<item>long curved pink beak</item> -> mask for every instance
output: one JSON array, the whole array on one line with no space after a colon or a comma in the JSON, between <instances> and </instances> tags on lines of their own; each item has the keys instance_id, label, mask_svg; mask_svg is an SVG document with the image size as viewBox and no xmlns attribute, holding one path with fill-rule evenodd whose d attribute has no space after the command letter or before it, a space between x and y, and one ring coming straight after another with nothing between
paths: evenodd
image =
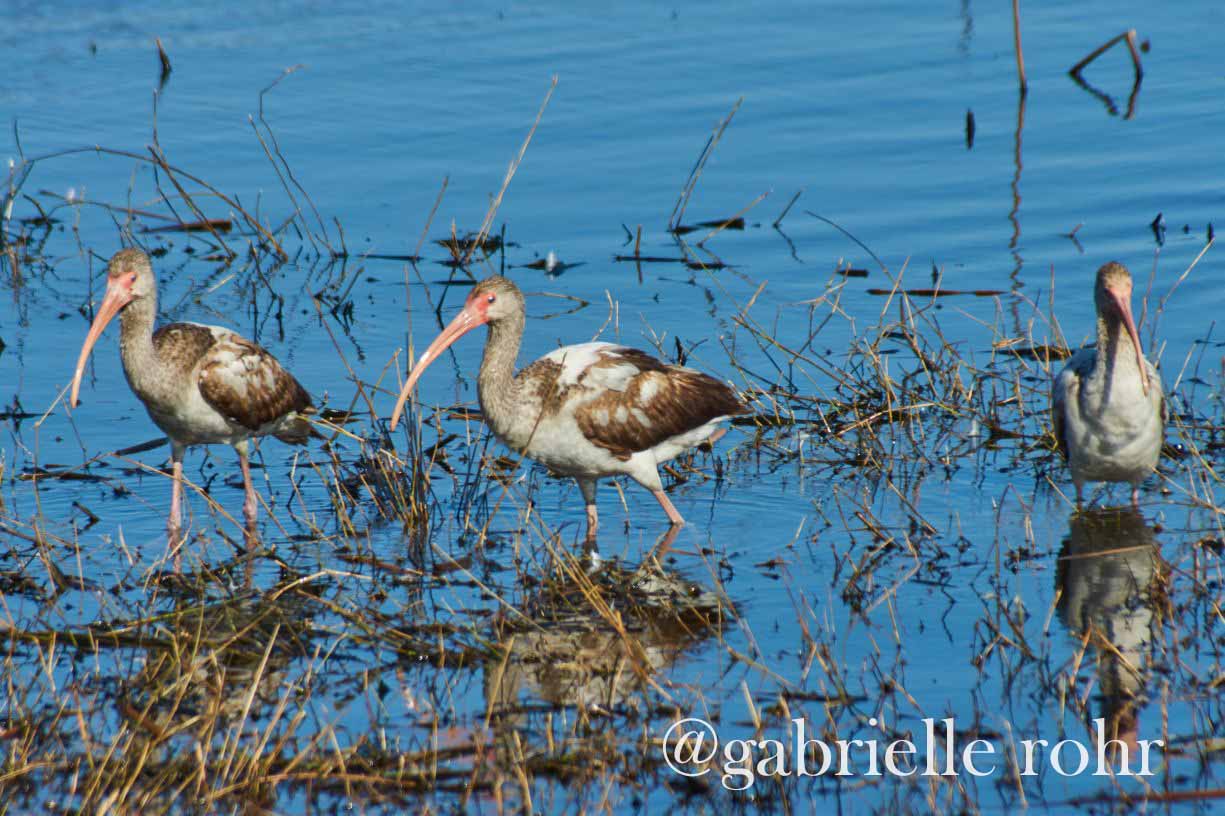
<instances>
[{"instance_id":1,"label":"long curved pink beak","mask_svg":"<svg viewBox=\"0 0 1225 816\"><path fill-rule=\"evenodd\" d=\"M126 285L117 278L108 278L107 290L81 349L72 384L69 407L77 407L80 386L88 358L95 344L108 324L132 299L130 284Z\"/></svg>"},{"instance_id":2,"label":"long curved pink beak","mask_svg":"<svg viewBox=\"0 0 1225 816\"><path fill-rule=\"evenodd\" d=\"M479 312L471 300L442 331L419 358L401 391L391 417L390 429L394 429L397 425L411 391L427 366L440 356L444 351L466 333L488 322L488 318Z\"/></svg>"},{"instance_id":3,"label":"long curved pink beak","mask_svg":"<svg viewBox=\"0 0 1225 816\"><path fill-rule=\"evenodd\" d=\"M1146 363L1143 353L1137 329L1135 325L1130 304L1130 290L1125 293L1110 293L1114 300L1133 343L1136 355L1137 363L1140 374L1143 392L1147 396L1149 392L1149 380Z\"/></svg>"}]
</instances>

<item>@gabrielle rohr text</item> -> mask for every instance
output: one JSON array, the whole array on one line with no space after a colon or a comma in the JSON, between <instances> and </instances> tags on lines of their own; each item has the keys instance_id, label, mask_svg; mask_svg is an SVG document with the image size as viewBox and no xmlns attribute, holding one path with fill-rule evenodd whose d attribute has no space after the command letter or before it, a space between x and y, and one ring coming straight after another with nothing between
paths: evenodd
<instances>
[{"instance_id":1,"label":"@gabrielle rohr text","mask_svg":"<svg viewBox=\"0 0 1225 816\"><path fill-rule=\"evenodd\" d=\"M983 778L1014 768L1020 776L1036 776L1046 766L1061 776L1152 776L1153 749L1164 747L1161 740L1126 740L1109 737L1104 719L1093 719L1092 732L1085 741L1074 739L957 739L954 719L922 719L923 730L912 739L839 739L828 742L812 736L814 732L803 718L791 719L784 739L773 738L721 740L714 726L701 718L687 718L671 724L660 743L665 761L674 772L691 778L718 772L723 786L730 790L748 790L758 778L785 776L804 777L835 776L954 776L965 774ZM877 718L868 719L868 727L877 728Z\"/></svg>"}]
</instances>

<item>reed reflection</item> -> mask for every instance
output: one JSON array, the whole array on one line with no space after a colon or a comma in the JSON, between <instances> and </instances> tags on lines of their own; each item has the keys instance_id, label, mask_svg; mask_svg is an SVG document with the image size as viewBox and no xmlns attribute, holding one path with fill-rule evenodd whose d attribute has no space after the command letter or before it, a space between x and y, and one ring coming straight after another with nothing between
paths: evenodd
<instances>
[{"instance_id":1,"label":"reed reflection","mask_svg":"<svg viewBox=\"0 0 1225 816\"><path fill-rule=\"evenodd\" d=\"M1072 636L1080 640L1087 636L1088 647L1096 656L1100 711L1094 715L1104 718L1108 738L1121 740L1134 750L1138 739L1139 713L1147 699L1146 689L1153 641L1158 640L1162 624L1161 608L1167 571L1153 529L1134 508L1107 508L1074 513L1069 520L1069 533L1063 544L1057 568L1058 614Z\"/></svg>"}]
</instances>

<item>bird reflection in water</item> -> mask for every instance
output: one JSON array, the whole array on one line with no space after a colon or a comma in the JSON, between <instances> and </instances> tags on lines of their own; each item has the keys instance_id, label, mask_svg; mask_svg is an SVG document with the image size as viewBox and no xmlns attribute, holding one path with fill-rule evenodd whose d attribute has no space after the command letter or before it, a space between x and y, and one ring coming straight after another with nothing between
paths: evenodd
<instances>
[{"instance_id":1,"label":"bird reflection in water","mask_svg":"<svg viewBox=\"0 0 1225 816\"><path fill-rule=\"evenodd\" d=\"M620 710L650 711L656 701L649 690L658 686L656 677L702 641L717 634L725 618L733 612L729 602L719 593L666 568L653 556L635 568L610 560L587 572L575 560L544 582L522 606L523 616L509 619L515 630L504 632L495 654L485 666L484 689L499 764L513 762L513 746L542 740L552 718L537 716L561 708L575 707L585 714L609 715Z\"/></svg>"},{"instance_id":2,"label":"bird reflection in water","mask_svg":"<svg viewBox=\"0 0 1225 816\"><path fill-rule=\"evenodd\" d=\"M1141 514L1133 508L1110 508L1073 513L1057 567L1058 615L1071 634L1079 640L1088 637L1088 646L1096 652L1101 711L1107 739L1116 739L1127 745L1132 755L1138 746L1139 712L1146 699L1146 680L1151 644L1160 633L1165 582L1168 571L1160 552L1154 529L1147 524Z\"/></svg>"}]
</instances>

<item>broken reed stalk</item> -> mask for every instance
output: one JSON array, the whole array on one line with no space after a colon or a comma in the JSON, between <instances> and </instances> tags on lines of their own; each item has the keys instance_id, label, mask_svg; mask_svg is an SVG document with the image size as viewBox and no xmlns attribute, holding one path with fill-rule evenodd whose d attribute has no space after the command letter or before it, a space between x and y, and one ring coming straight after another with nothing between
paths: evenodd
<instances>
[{"instance_id":1,"label":"broken reed stalk","mask_svg":"<svg viewBox=\"0 0 1225 816\"><path fill-rule=\"evenodd\" d=\"M489 206L484 220L479 231L460 261L461 266L466 264L472 253L478 246L482 246L492 226L495 217L504 195L522 160L547 107L552 95L558 84L559 76L554 75L534 121L518 153L509 165L500 190Z\"/></svg>"},{"instance_id":2,"label":"broken reed stalk","mask_svg":"<svg viewBox=\"0 0 1225 816\"><path fill-rule=\"evenodd\" d=\"M155 41L159 59L160 69L160 74L159 78L160 84L164 86L168 80L173 70L168 56L159 37Z\"/></svg>"},{"instance_id":3,"label":"broken reed stalk","mask_svg":"<svg viewBox=\"0 0 1225 816\"><path fill-rule=\"evenodd\" d=\"M786 216L804 192L806 188L800 188L792 197L779 215L772 224L773 228L778 229Z\"/></svg>"},{"instance_id":4,"label":"broken reed stalk","mask_svg":"<svg viewBox=\"0 0 1225 816\"><path fill-rule=\"evenodd\" d=\"M444 175L439 191L428 215L422 230L417 244L412 254L419 259L421 251L428 236L428 232L434 218L442 202L449 183L449 175Z\"/></svg>"},{"instance_id":5,"label":"broken reed stalk","mask_svg":"<svg viewBox=\"0 0 1225 816\"><path fill-rule=\"evenodd\" d=\"M851 240L867 253L878 265L885 274L888 275L888 268L880 258L867 245L854 235L840 225L828 218L810 210L806 210L805 213L814 218L834 228Z\"/></svg>"},{"instance_id":6,"label":"broken reed stalk","mask_svg":"<svg viewBox=\"0 0 1225 816\"><path fill-rule=\"evenodd\" d=\"M181 197L196 216L199 222L204 224L207 230L218 243L228 256L232 258L236 257L236 253L232 250L221 236L219 232L178 181L161 151L155 146L151 145L148 150L158 165L165 173Z\"/></svg>"},{"instance_id":7,"label":"broken reed stalk","mask_svg":"<svg viewBox=\"0 0 1225 816\"><path fill-rule=\"evenodd\" d=\"M449 183L449 175L445 175L430 211L420 234L417 244L412 253L415 258L420 258L422 249L427 239L430 227L442 202ZM407 264L404 268L404 281L406 297L405 309L406 313L406 330L411 338L412 318L412 294L408 277L408 268ZM416 262L412 261L411 265L416 271ZM408 349L411 353L411 340ZM454 234L454 224L451 230ZM428 299L428 286L426 291Z\"/></svg>"},{"instance_id":8,"label":"broken reed stalk","mask_svg":"<svg viewBox=\"0 0 1225 816\"><path fill-rule=\"evenodd\" d=\"M694 165L684 185L668 221L668 231L674 231L682 222L685 210L706 164L725 131L743 102L743 97L739 97L730 111L715 128Z\"/></svg>"},{"instance_id":9,"label":"broken reed stalk","mask_svg":"<svg viewBox=\"0 0 1225 816\"><path fill-rule=\"evenodd\" d=\"M18 120L14 117L12 125L13 138L18 154L18 160L10 163L9 171L4 195L0 202L0 248L7 248L9 240L8 230L16 200L34 167L34 163L26 159L20 137Z\"/></svg>"},{"instance_id":10,"label":"broken reed stalk","mask_svg":"<svg viewBox=\"0 0 1225 816\"><path fill-rule=\"evenodd\" d=\"M1023 95L1027 94L1027 83L1020 27L1020 0L1012 0L1012 6L1014 33L1014 45L1017 67L1020 92Z\"/></svg>"},{"instance_id":11,"label":"broken reed stalk","mask_svg":"<svg viewBox=\"0 0 1225 816\"><path fill-rule=\"evenodd\" d=\"M54 151L32 158L22 160L23 164L21 172L23 180L29 175L37 164L59 158L90 153L128 159L152 165L158 169L163 169L200 186L211 195L239 214L250 228L259 233L270 249L283 260L288 260L289 257L274 236L234 198L223 193L215 187L198 176L168 162L163 155L152 146L149 147L149 156L130 151L99 146L89 146Z\"/></svg>"},{"instance_id":12,"label":"broken reed stalk","mask_svg":"<svg viewBox=\"0 0 1225 816\"><path fill-rule=\"evenodd\" d=\"M271 141L278 164L269 153L268 148L254 121L249 117L250 122L286 193L299 213L300 205L285 180L285 175L293 185L305 199L313 214L321 234L320 239L334 258L339 255L330 243L326 226L318 209L309 193L298 180L282 151L275 133L265 116L264 109L265 96L289 76L305 67L300 63L287 68L272 82L260 91L258 97L258 119ZM314 244L315 239L311 230L307 229L306 234Z\"/></svg>"},{"instance_id":13,"label":"broken reed stalk","mask_svg":"<svg viewBox=\"0 0 1225 816\"><path fill-rule=\"evenodd\" d=\"M1074 77L1079 78L1084 68L1120 41L1126 42L1133 65L1135 81L1138 83L1143 78L1143 70L1140 55L1136 43L1136 33L1134 29L1130 29L1108 40L1077 63L1069 70L1069 74Z\"/></svg>"}]
</instances>

